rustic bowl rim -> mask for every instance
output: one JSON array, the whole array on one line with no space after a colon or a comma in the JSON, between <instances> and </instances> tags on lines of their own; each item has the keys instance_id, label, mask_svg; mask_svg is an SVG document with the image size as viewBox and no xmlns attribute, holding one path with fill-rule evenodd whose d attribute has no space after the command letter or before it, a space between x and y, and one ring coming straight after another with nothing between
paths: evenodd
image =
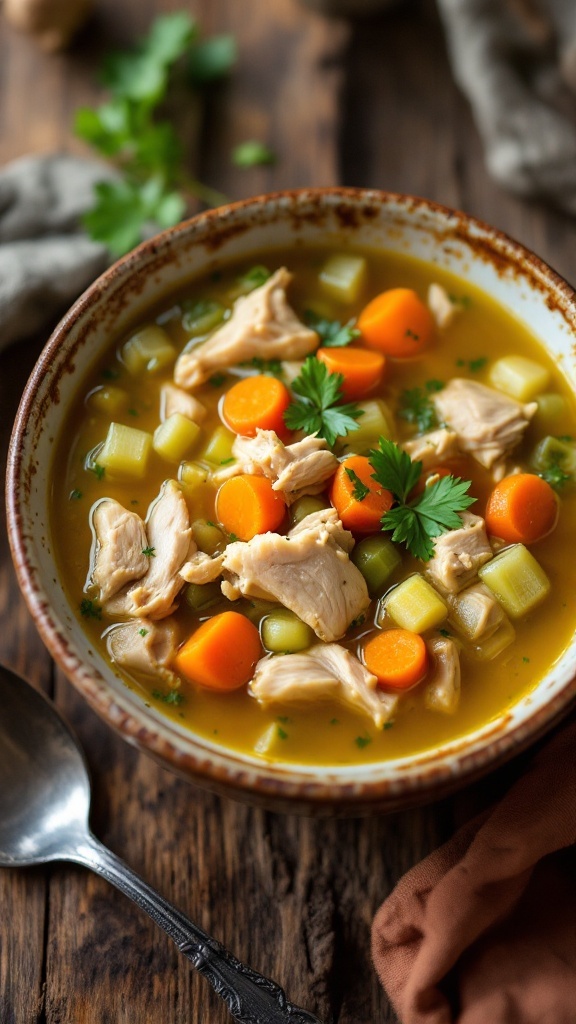
<instances>
[{"instance_id":1,"label":"rustic bowl rim","mask_svg":"<svg viewBox=\"0 0 576 1024\"><path fill-rule=\"evenodd\" d=\"M163 734L161 726L149 717L146 706L128 706L109 686L99 672L89 667L60 631L51 610L50 599L30 565L22 504L23 442L39 388L55 354L77 321L89 314L117 281L131 276L141 264L195 229L249 216L251 212L283 203L297 213L299 203L368 204L403 206L411 217L423 209L445 221L446 229L470 245L475 235L487 259L507 260L542 288L542 281L554 295L556 307L576 324L576 293L566 280L532 251L503 232L466 213L414 195L367 188L330 187L281 190L256 196L203 212L147 240L109 267L75 302L51 334L28 380L17 412L9 448L6 487L9 540L19 585L40 635L57 664L97 713L128 741L182 775L211 789L283 808L357 812L395 808L438 797L496 767L540 737L566 714L576 699L576 672L562 690L509 730L497 732L478 750L466 752L466 739L450 744L456 753L457 771L449 770L440 757L438 764L426 763L419 774L394 780L384 777L361 782L331 777L331 768L319 766L316 775L299 771L299 765L248 764L242 755L223 748L215 759L192 733L186 746L198 748L198 753L182 749L183 744ZM384 767L387 762L371 762L366 769Z\"/></svg>"}]
</instances>

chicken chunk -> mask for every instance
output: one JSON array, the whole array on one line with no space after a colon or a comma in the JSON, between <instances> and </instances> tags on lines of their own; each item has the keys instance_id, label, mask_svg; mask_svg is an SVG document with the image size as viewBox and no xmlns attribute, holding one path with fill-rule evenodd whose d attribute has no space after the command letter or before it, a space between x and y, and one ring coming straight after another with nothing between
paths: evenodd
<instances>
[{"instance_id":1,"label":"chicken chunk","mask_svg":"<svg viewBox=\"0 0 576 1024\"><path fill-rule=\"evenodd\" d=\"M186 582L200 585L214 581L221 575L224 557L223 554L212 556L202 551L197 551L185 563L179 571L180 574Z\"/></svg>"},{"instance_id":2,"label":"chicken chunk","mask_svg":"<svg viewBox=\"0 0 576 1024\"><path fill-rule=\"evenodd\" d=\"M180 413L196 423L201 424L207 416L207 409L199 400L182 389L171 383L166 383L161 386L160 399L160 418L162 422L175 413Z\"/></svg>"},{"instance_id":3,"label":"chicken chunk","mask_svg":"<svg viewBox=\"0 0 576 1024\"><path fill-rule=\"evenodd\" d=\"M232 451L237 461L227 475L248 474L263 475L272 480L273 489L282 492L288 506L304 495L317 494L324 490L327 482L334 475L339 463L323 438L309 436L290 445L284 445L273 430L257 430L254 438L238 436L233 443Z\"/></svg>"},{"instance_id":4,"label":"chicken chunk","mask_svg":"<svg viewBox=\"0 0 576 1024\"><path fill-rule=\"evenodd\" d=\"M394 714L399 698L378 689L376 676L370 673L352 653L338 644L331 643L323 645L316 645L304 652L262 659L257 665L254 677L249 684L249 692L262 703L314 701L323 697L339 700L371 718L377 728L381 728Z\"/></svg>"},{"instance_id":5,"label":"chicken chunk","mask_svg":"<svg viewBox=\"0 0 576 1024\"><path fill-rule=\"evenodd\" d=\"M483 583L479 581L456 595L449 595L448 600L450 611L449 619L454 628L470 641L479 643L492 636L501 625L506 617L503 608L490 591Z\"/></svg>"},{"instance_id":6,"label":"chicken chunk","mask_svg":"<svg viewBox=\"0 0 576 1024\"><path fill-rule=\"evenodd\" d=\"M458 445L461 450L469 453L482 465L500 476L503 470L505 459L520 442L527 426L537 409L537 403L522 404L499 392L478 382L454 377L446 387L434 395L433 399L439 418L454 430L458 436Z\"/></svg>"},{"instance_id":7,"label":"chicken chunk","mask_svg":"<svg viewBox=\"0 0 576 1024\"><path fill-rule=\"evenodd\" d=\"M403 442L402 447L409 455L413 462L418 461L422 462L422 468L425 473L437 465L441 464L459 454L458 437L455 431L444 427L427 433L408 441Z\"/></svg>"},{"instance_id":8,"label":"chicken chunk","mask_svg":"<svg viewBox=\"0 0 576 1024\"><path fill-rule=\"evenodd\" d=\"M335 509L327 509L307 517L286 536L270 533L259 535L248 542L236 542L227 546L224 556L222 592L232 601L241 595L277 601L292 611L311 627L321 639L330 642L342 637L352 621L365 611L370 601L364 578L347 556L354 542L351 535L343 529Z\"/></svg>"},{"instance_id":9,"label":"chicken chunk","mask_svg":"<svg viewBox=\"0 0 576 1024\"><path fill-rule=\"evenodd\" d=\"M432 283L429 287L427 297L427 303L434 320L438 328L443 329L447 328L452 322L460 309L451 299L445 288L437 283Z\"/></svg>"},{"instance_id":10,"label":"chicken chunk","mask_svg":"<svg viewBox=\"0 0 576 1024\"><path fill-rule=\"evenodd\" d=\"M107 634L107 647L112 660L126 670L141 673L148 676L158 676L171 685L178 684L178 677L168 669L176 653L178 641L177 631L173 621L165 620L159 624L147 619L140 619L123 623L112 628Z\"/></svg>"},{"instance_id":11,"label":"chicken chunk","mask_svg":"<svg viewBox=\"0 0 576 1024\"><path fill-rule=\"evenodd\" d=\"M257 357L267 359L300 359L318 347L318 335L302 323L288 304L286 290L293 276L285 268L280 268L260 287L236 300L230 318L204 342L181 354L175 366L175 382L185 389L191 390L204 382L215 370L231 366Z\"/></svg>"},{"instance_id":12,"label":"chicken chunk","mask_svg":"<svg viewBox=\"0 0 576 1024\"><path fill-rule=\"evenodd\" d=\"M107 498L96 504L91 517L91 525L94 536L89 582L98 587L100 603L105 603L129 583L142 577L148 571L148 558L142 552L147 546L147 540L144 521L136 513L127 510L115 500Z\"/></svg>"},{"instance_id":13,"label":"chicken chunk","mask_svg":"<svg viewBox=\"0 0 576 1024\"><path fill-rule=\"evenodd\" d=\"M440 636L429 639L427 646L432 657L434 666L433 673L426 686L424 697L426 706L430 709L449 714L453 714L457 710L460 698L461 684L461 673L459 653L457 645L452 639Z\"/></svg>"},{"instance_id":14,"label":"chicken chunk","mask_svg":"<svg viewBox=\"0 0 576 1024\"><path fill-rule=\"evenodd\" d=\"M461 512L462 528L447 531L434 539L434 556L427 562L426 571L432 582L444 593L457 593L469 584L476 576L479 568L494 556L486 534L484 520L470 512Z\"/></svg>"},{"instance_id":15,"label":"chicken chunk","mask_svg":"<svg viewBox=\"0 0 576 1024\"><path fill-rule=\"evenodd\" d=\"M175 600L185 581L179 572L184 564L196 551L196 545L192 539L188 509L181 490L175 481L169 480L165 484L159 496L152 505L146 526L147 538L147 573L137 582L118 594L106 605L105 610L108 614L125 614L142 618L161 619L171 614L175 608Z\"/></svg>"}]
</instances>

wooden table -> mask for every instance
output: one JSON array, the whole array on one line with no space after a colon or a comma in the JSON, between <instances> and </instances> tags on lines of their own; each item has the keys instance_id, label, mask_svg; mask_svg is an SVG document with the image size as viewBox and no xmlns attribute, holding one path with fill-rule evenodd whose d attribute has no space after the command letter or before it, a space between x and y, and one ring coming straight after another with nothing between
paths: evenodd
<instances>
[{"instance_id":1,"label":"wooden table","mask_svg":"<svg viewBox=\"0 0 576 1024\"><path fill-rule=\"evenodd\" d=\"M135 752L100 722L53 665L41 643L18 592L3 528L0 537L0 659L51 693L76 728L85 747L94 778L94 827L97 834L163 893L240 956L284 985L293 1000L315 1011L328 1024L372 1024L396 1020L369 964L369 932L374 911L402 874L435 847L510 779L514 765L447 801L392 816L363 820L307 820L274 815L202 793ZM465 104L451 80L440 23L431 2L355 23L323 20L290 0L198 0L190 5L208 32L232 30L238 40L239 61L230 83L213 90L206 113L197 171L201 178L234 199L277 188L340 183L412 192L464 209L502 228L535 250L569 279L574 248L573 222L538 206L523 204L502 193L485 175L481 148ZM228 1013L170 943L140 912L101 880L78 868L55 865L46 870L0 871L0 1019L3 1024L185 1024L224 1024ZM70 133L74 108L99 99L93 75L107 47L125 45L144 32L155 13L178 7L176 0L97 0L95 18L66 55L43 56L31 41L0 25L0 163L22 154L63 148L82 152ZM4 460L18 397L44 340L38 337L0 355L0 450ZM229 156L233 144L252 136L268 142L279 155L276 166L242 171L231 168Z\"/></svg>"}]
</instances>

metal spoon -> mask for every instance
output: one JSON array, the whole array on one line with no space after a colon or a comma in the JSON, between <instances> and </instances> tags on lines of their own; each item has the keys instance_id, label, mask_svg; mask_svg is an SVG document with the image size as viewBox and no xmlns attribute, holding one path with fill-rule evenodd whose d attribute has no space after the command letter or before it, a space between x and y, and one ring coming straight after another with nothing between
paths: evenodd
<instances>
[{"instance_id":1,"label":"metal spoon","mask_svg":"<svg viewBox=\"0 0 576 1024\"><path fill-rule=\"evenodd\" d=\"M0 866L26 866L61 860L82 864L102 876L137 903L172 939L197 970L205 976L239 1024L322 1024L315 1016L289 1003L281 987L236 959L222 946L155 891L119 858L100 843L89 830L90 783L84 756L69 728L50 700L8 669L0 665L0 857Z\"/></svg>"}]
</instances>

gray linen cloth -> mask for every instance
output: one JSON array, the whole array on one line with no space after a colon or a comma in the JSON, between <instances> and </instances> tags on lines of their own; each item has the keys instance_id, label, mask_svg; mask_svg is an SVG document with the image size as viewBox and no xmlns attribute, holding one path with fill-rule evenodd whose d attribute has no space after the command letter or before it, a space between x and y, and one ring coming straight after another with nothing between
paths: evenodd
<instances>
[{"instance_id":1,"label":"gray linen cloth","mask_svg":"<svg viewBox=\"0 0 576 1024\"><path fill-rule=\"evenodd\" d=\"M50 329L58 316L112 261L105 247L90 240L81 227L79 217L93 205L93 185L99 181L110 180L116 175L102 164L63 154L39 157L24 157L9 164L0 171L0 348L42 329Z\"/></svg>"}]
</instances>

